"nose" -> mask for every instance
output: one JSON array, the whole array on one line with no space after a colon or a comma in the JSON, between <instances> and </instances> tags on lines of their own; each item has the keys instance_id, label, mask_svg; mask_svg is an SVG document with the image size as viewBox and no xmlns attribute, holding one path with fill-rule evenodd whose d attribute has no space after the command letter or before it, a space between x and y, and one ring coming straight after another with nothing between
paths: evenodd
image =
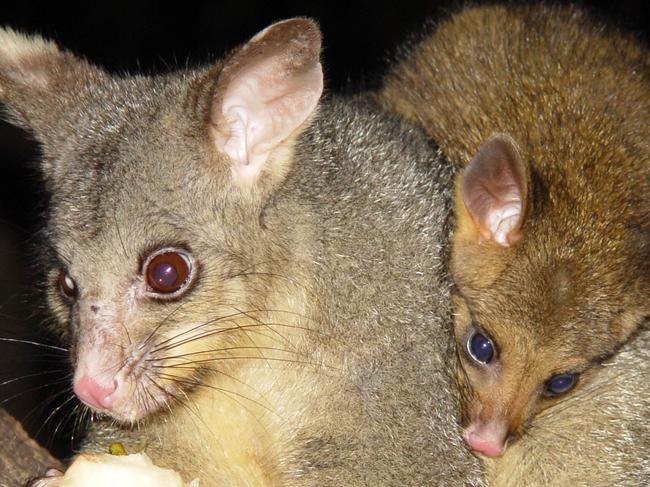
<instances>
[{"instance_id":1,"label":"nose","mask_svg":"<svg viewBox=\"0 0 650 487\"><path fill-rule=\"evenodd\" d=\"M471 449L476 452L492 458L500 456L505 449L507 437L508 428L505 422L497 420L492 420L488 422L477 421L471 424L465 429L463 436L466 442Z\"/></svg>"},{"instance_id":2,"label":"nose","mask_svg":"<svg viewBox=\"0 0 650 487\"><path fill-rule=\"evenodd\" d=\"M117 380L113 379L109 384L103 384L91 377L87 376L83 376L74 383L74 392L81 401L93 408L99 410L110 410L113 402L114 396L118 386Z\"/></svg>"}]
</instances>

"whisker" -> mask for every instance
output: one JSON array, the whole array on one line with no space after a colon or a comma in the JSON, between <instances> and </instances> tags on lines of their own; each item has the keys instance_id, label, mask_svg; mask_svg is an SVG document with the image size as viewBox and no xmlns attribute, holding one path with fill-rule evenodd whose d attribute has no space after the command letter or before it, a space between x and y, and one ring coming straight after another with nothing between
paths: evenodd
<instances>
[{"instance_id":1,"label":"whisker","mask_svg":"<svg viewBox=\"0 0 650 487\"><path fill-rule=\"evenodd\" d=\"M213 353L218 352L226 352L240 350L248 350L252 349L282 352L289 353L305 357L307 357L307 354L290 350L274 347L243 346L238 346L234 347L227 347L216 349L204 350L169 356L165 356L156 358L151 358L144 360L148 362L158 362L166 360L178 359L196 355Z\"/></svg>"},{"instance_id":2,"label":"whisker","mask_svg":"<svg viewBox=\"0 0 650 487\"><path fill-rule=\"evenodd\" d=\"M50 412L45 420L41 424L38 430L36 431L35 436L39 435L55 415L68 403L76 397L75 395L69 393L72 391L69 389L59 391L52 396L52 400L56 399L61 396L66 396L64 395L70 394L70 397L64 401L58 406L52 410ZM52 436L53 438L56 434L56 430Z\"/></svg>"},{"instance_id":3,"label":"whisker","mask_svg":"<svg viewBox=\"0 0 650 487\"><path fill-rule=\"evenodd\" d=\"M45 426L50 419L54 415L60 411L63 407L71 401L75 399L75 395L72 395L60 405L56 408L53 411L43 424L41 428ZM63 425L65 423L60 422L56 427L53 433L53 436L57 436L59 430ZM70 416L64 416L66 422L70 420ZM40 433L40 428L39 431Z\"/></svg>"},{"instance_id":4,"label":"whisker","mask_svg":"<svg viewBox=\"0 0 650 487\"><path fill-rule=\"evenodd\" d=\"M48 396L44 401L36 405L28 411L25 415L20 418L23 423L27 424L29 418L33 414L40 409L43 410L47 409L50 405L56 401L59 396L66 394L71 390L67 389L65 390L58 391L53 394Z\"/></svg>"},{"instance_id":5,"label":"whisker","mask_svg":"<svg viewBox=\"0 0 650 487\"><path fill-rule=\"evenodd\" d=\"M335 367L314 362L302 361L272 357L246 356L234 356L229 357L220 357L198 360L194 360L189 363L196 364L233 360L262 360L267 361L267 360L279 362L291 363L301 365L311 365L316 367L329 368L335 370L341 370ZM180 364L178 365L169 365L165 366L159 365L153 365L150 367L163 369L167 368L188 369L194 369L195 367Z\"/></svg>"},{"instance_id":6,"label":"whisker","mask_svg":"<svg viewBox=\"0 0 650 487\"><path fill-rule=\"evenodd\" d=\"M0 387L16 382L20 380L47 375L56 374L60 374L62 370L50 370L46 371L43 371L35 373L25 375L0 382Z\"/></svg>"},{"instance_id":7,"label":"whisker","mask_svg":"<svg viewBox=\"0 0 650 487\"><path fill-rule=\"evenodd\" d=\"M184 345L193 341L229 332L254 329L265 328L273 326L311 332L315 334L326 335L310 328L282 323L267 323L259 324L251 324L234 326L203 332L200 334L177 342L156 348L150 353L156 353L162 351L169 350ZM171 340L176 338L175 336ZM170 340L165 340L169 342Z\"/></svg>"},{"instance_id":8,"label":"whisker","mask_svg":"<svg viewBox=\"0 0 650 487\"><path fill-rule=\"evenodd\" d=\"M241 311L217 317L204 322L160 342L155 345L157 347L161 346L181 336L185 335L203 327L213 324L222 320L228 320L243 315L252 318L252 313L259 313L284 314L297 317L314 323L318 326L318 322L307 316L297 312L278 309L253 309L245 311ZM319 332L315 329L304 327L296 327L304 330L308 330L312 332L327 336L325 333ZM235 309L236 305L225 303ZM292 325L283 325L287 327Z\"/></svg>"},{"instance_id":9,"label":"whisker","mask_svg":"<svg viewBox=\"0 0 650 487\"><path fill-rule=\"evenodd\" d=\"M70 440L70 446L73 447L74 443L77 436L77 432L82 432L82 426L85 421L88 411L88 409L80 402L75 405L71 413L71 414L75 419L75 421L72 428Z\"/></svg>"},{"instance_id":10,"label":"whisker","mask_svg":"<svg viewBox=\"0 0 650 487\"><path fill-rule=\"evenodd\" d=\"M241 385L247 388L255 394L268 402L267 398L253 387L240 379L232 375L227 373L220 370L210 370L211 373L224 376ZM196 370L193 366L188 368ZM193 362L188 362L187 365L191 364ZM172 366L168 368L177 368ZM159 368L158 366L154 368Z\"/></svg>"},{"instance_id":11,"label":"whisker","mask_svg":"<svg viewBox=\"0 0 650 487\"><path fill-rule=\"evenodd\" d=\"M191 379L187 379L169 374L160 374L161 378L176 382L182 383L188 385L209 388L220 392L229 397L233 395L251 402L273 414L278 415L275 411L263 404L242 394L232 391L231 391ZM232 396L231 398L250 413L253 414L249 409L234 398Z\"/></svg>"},{"instance_id":12,"label":"whisker","mask_svg":"<svg viewBox=\"0 0 650 487\"><path fill-rule=\"evenodd\" d=\"M0 406L2 406L8 402L18 397L22 396L31 392L37 391L60 384L64 384L68 382L68 379L62 379L56 380L45 384L34 387L29 388L19 392L0 401Z\"/></svg>"},{"instance_id":13,"label":"whisker","mask_svg":"<svg viewBox=\"0 0 650 487\"><path fill-rule=\"evenodd\" d=\"M194 326L191 328L158 343L153 346L160 347L175 339L197 330L205 326L208 326L222 320L227 320L234 317L241 316L240 312L230 314L221 316L220 316ZM157 347L154 351L157 351Z\"/></svg>"},{"instance_id":14,"label":"whisker","mask_svg":"<svg viewBox=\"0 0 650 487\"><path fill-rule=\"evenodd\" d=\"M261 348L257 347L255 340L253 340L247 330L243 328L239 323L235 323L235 325L246 337L257 350L262 357L264 357L264 353L263 353ZM247 314L236 308L235 308L238 312L242 312L246 316L252 319L260 324L265 324L261 320L254 318ZM267 365L271 368L269 363L267 360ZM278 335L282 336L281 334Z\"/></svg>"},{"instance_id":15,"label":"whisker","mask_svg":"<svg viewBox=\"0 0 650 487\"><path fill-rule=\"evenodd\" d=\"M150 375L145 372L144 375L148 380L164 394L163 397L169 396L176 399L180 401L172 392L165 389L156 382ZM152 400L153 404L158 404L158 402L149 391L148 391L146 387L144 389L149 395ZM173 414L172 410L166 399L163 400L170 413Z\"/></svg>"},{"instance_id":16,"label":"whisker","mask_svg":"<svg viewBox=\"0 0 650 487\"><path fill-rule=\"evenodd\" d=\"M147 337L141 344L140 347L141 349L147 345L161 327L184 305L183 301L176 307L164 318L160 322L152 331Z\"/></svg>"},{"instance_id":17,"label":"whisker","mask_svg":"<svg viewBox=\"0 0 650 487\"><path fill-rule=\"evenodd\" d=\"M63 383L67 383L69 379L63 379L55 381L42 385L38 386L22 391L0 401L0 406L1 406L10 401L25 394L36 391L40 390L56 385Z\"/></svg>"},{"instance_id":18,"label":"whisker","mask_svg":"<svg viewBox=\"0 0 650 487\"><path fill-rule=\"evenodd\" d=\"M27 344L40 347L47 348L53 350L64 352L70 351L66 348L61 347L23 339L8 338L4 337L0 337L0 341L11 343Z\"/></svg>"},{"instance_id":19,"label":"whisker","mask_svg":"<svg viewBox=\"0 0 650 487\"><path fill-rule=\"evenodd\" d=\"M147 375L147 377L151 382L151 383L165 394L165 397L168 395L189 413L198 432L198 424L194 421L199 421L206 430L210 431L212 436L216 437L212 431L212 429L200 414L197 407L191 408L192 402L187 394L179 387L179 392L186 398L183 401L181 398L160 386L154 379ZM165 398L165 403L171 414L173 411ZM196 435L200 438L202 435ZM207 444L205 448L209 448ZM150 396L151 394L147 391Z\"/></svg>"}]
</instances>

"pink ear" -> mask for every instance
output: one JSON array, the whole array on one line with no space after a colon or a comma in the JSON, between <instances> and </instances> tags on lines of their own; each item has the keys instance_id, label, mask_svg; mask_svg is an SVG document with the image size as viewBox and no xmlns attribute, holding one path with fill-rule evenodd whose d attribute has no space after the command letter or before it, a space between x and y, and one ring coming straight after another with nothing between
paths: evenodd
<instances>
[{"instance_id":1,"label":"pink ear","mask_svg":"<svg viewBox=\"0 0 650 487\"><path fill-rule=\"evenodd\" d=\"M463 173L461 185L461 191L464 203L481 236L487 240L491 240L504 247L509 247L521 238L521 227L523 223L526 206L527 192L527 172L514 141L508 135L498 134L490 138L480 146L479 150Z\"/></svg>"},{"instance_id":2,"label":"pink ear","mask_svg":"<svg viewBox=\"0 0 650 487\"><path fill-rule=\"evenodd\" d=\"M313 21L306 19L293 19L274 24L256 35L228 61L222 72L213 103L211 119L216 147L233 161L233 171L245 180L254 181L265 166L274 150L297 134L299 128L303 128L315 110L323 90L323 76L320 61L321 38L319 29Z\"/></svg>"}]
</instances>

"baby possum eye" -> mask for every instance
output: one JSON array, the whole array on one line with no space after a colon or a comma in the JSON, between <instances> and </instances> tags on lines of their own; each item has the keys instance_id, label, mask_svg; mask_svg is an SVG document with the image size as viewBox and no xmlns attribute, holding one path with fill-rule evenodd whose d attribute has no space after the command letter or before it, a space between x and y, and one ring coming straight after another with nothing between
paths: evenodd
<instances>
[{"instance_id":1,"label":"baby possum eye","mask_svg":"<svg viewBox=\"0 0 650 487\"><path fill-rule=\"evenodd\" d=\"M192 257L187 251L180 249L170 249L168 248L159 250L151 254L147 259L143 267L143 272L147 284L150 289L157 297L170 298L178 297L185 293L189 288L193 281L195 276L195 265Z\"/></svg>"},{"instance_id":2,"label":"baby possum eye","mask_svg":"<svg viewBox=\"0 0 650 487\"><path fill-rule=\"evenodd\" d=\"M494 345L490 339L486 335L479 331L474 331L467 341L467 351L470 357L475 361L481 364L488 364L493 360L495 353Z\"/></svg>"},{"instance_id":3,"label":"baby possum eye","mask_svg":"<svg viewBox=\"0 0 650 487\"><path fill-rule=\"evenodd\" d=\"M62 293L62 295L68 298L73 298L76 296L77 288L75 282L64 269L61 269L59 275L58 283L60 292Z\"/></svg>"},{"instance_id":4,"label":"baby possum eye","mask_svg":"<svg viewBox=\"0 0 650 487\"><path fill-rule=\"evenodd\" d=\"M564 373L553 376L546 382L545 387L545 396L551 397L559 395L567 392L573 388L576 382L577 378L577 374Z\"/></svg>"}]
</instances>

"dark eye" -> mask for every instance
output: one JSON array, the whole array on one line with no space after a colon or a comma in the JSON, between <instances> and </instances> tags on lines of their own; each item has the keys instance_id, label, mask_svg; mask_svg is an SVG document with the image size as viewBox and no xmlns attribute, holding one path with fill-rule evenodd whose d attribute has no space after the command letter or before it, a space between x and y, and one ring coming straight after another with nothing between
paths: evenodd
<instances>
[{"instance_id":1,"label":"dark eye","mask_svg":"<svg viewBox=\"0 0 650 487\"><path fill-rule=\"evenodd\" d=\"M143 271L147 284L153 292L162 295L178 296L188 288L193 276L193 270L192 259L189 253L183 250L177 249L163 249L152 254L145 263Z\"/></svg>"},{"instance_id":2,"label":"dark eye","mask_svg":"<svg viewBox=\"0 0 650 487\"><path fill-rule=\"evenodd\" d=\"M71 298L75 297L77 289L75 281L73 280L65 270L61 269L59 276L59 288L62 294L66 297Z\"/></svg>"},{"instance_id":3,"label":"dark eye","mask_svg":"<svg viewBox=\"0 0 650 487\"><path fill-rule=\"evenodd\" d=\"M476 361L482 364L487 364L493 359L495 351L494 350L494 345L490 339L479 331L475 331L470 337L467 342L467 350L470 356Z\"/></svg>"},{"instance_id":4,"label":"dark eye","mask_svg":"<svg viewBox=\"0 0 650 487\"><path fill-rule=\"evenodd\" d=\"M548 396L556 396L567 392L573 388L576 382L577 378L577 374L572 374L566 373L564 374L559 374L552 377L546 382L545 394Z\"/></svg>"}]
</instances>

